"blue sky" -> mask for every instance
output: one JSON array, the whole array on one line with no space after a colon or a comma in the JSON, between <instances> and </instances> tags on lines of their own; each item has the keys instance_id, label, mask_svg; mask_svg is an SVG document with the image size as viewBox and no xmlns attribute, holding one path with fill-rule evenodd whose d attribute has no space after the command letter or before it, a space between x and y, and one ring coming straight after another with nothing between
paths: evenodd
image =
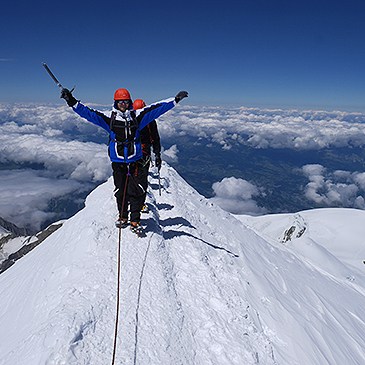
<instances>
[{"instance_id":1,"label":"blue sky","mask_svg":"<svg viewBox=\"0 0 365 365\"><path fill-rule=\"evenodd\" d=\"M141 1L135 2L87 1L36 2L7 2L3 4L0 19L1 48L0 53L0 102L59 102L59 91L40 64L46 61L65 87L76 86L75 96L86 102L110 104L115 88L127 87L134 98L144 98L148 103L173 95L180 90L189 90L190 97L187 103L198 105L242 105L246 106L315 108L364 111L365 90L364 63L365 27L364 23L365 3L361 1L262 1L258 0L188 1Z\"/></svg>"}]
</instances>

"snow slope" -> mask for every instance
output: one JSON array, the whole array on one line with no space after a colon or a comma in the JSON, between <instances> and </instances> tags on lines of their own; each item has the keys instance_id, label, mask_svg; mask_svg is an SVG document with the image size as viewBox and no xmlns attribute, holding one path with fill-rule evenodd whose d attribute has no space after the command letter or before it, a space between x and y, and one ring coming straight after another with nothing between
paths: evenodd
<instances>
[{"instance_id":1,"label":"snow slope","mask_svg":"<svg viewBox=\"0 0 365 365\"><path fill-rule=\"evenodd\" d=\"M340 208L325 208L305 211L292 214L283 214L269 215L257 217L243 216L235 216L267 239L283 243L292 248L295 252L300 253L307 259L311 259L314 262L320 258L320 251L326 250L326 260L333 254L333 259L342 261L346 266L350 265L364 273L365 246L364 242L365 232L365 211L352 209ZM292 228L293 233L291 239L285 243L284 234ZM322 261L318 265L325 265L326 263Z\"/></svg>"},{"instance_id":2,"label":"snow slope","mask_svg":"<svg viewBox=\"0 0 365 365\"><path fill-rule=\"evenodd\" d=\"M341 364L365 364L365 296L363 271L356 264L355 254L337 246L333 249L294 250L290 241L282 244L272 237L288 225L275 217L267 217L266 223L244 222L217 207L193 190L171 167L164 165L161 171L163 188L159 197L157 179L151 177L151 187L148 198L151 211L145 218L147 238L139 239L127 229L122 230L120 317L116 359L118 364L218 364L288 364L292 365ZM112 358L116 303L118 229L113 226L117 214L110 179L90 194L83 209L37 247L0 276L0 364L34 365L45 364L109 364ZM315 220L327 222L332 210L318 212ZM327 235L319 237L314 229L312 237L320 241ZM351 242L357 241L357 232L352 232ZM345 222L339 211L338 225ZM347 210L346 218L358 212ZM335 257L341 250L341 258Z\"/></svg>"}]
</instances>

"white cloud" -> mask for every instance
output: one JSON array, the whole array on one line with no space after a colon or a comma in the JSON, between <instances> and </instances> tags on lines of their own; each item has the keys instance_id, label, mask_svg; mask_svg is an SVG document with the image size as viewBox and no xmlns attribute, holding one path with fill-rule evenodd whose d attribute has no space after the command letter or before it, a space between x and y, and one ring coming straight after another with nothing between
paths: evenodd
<instances>
[{"instance_id":1,"label":"white cloud","mask_svg":"<svg viewBox=\"0 0 365 365\"><path fill-rule=\"evenodd\" d=\"M358 113L332 112L257 109L253 108L242 108L224 109L211 107L205 108L182 106L159 118L159 127L162 136L166 138L176 135L186 135L207 138L212 142L219 144L225 149L229 149L233 143L244 144L256 148L283 148L313 150L330 147L365 146L364 114Z\"/></svg>"},{"instance_id":2,"label":"white cloud","mask_svg":"<svg viewBox=\"0 0 365 365\"><path fill-rule=\"evenodd\" d=\"M66 106L37 105L33 104L17 105L10 105L0 104L0 120L1 130L5 133L25 134L28 133L47 136L52 135L56 135L65 137L71 134L87 134L91 135L97 133L105 133L95 126L85 121Z\"/></svg>"},{"instance_id":3,"label":"white cloud","mask_svg":"<svg viewBox=\"0 0 365 365\"><path fill-rule=\"evenodd\" d=\"M48 203L51 199L58 198L76 191L81 191L85 189L85 184L70 180L58 180L41 176L41 172L32 170L2 170L0 176L0 216L22 227L26 226L30 226L34 229L39 229L43 222L54 217L55 213L46 212Z\"/></svg>"},{"instance_id":4,"label":"white cloud","mask_svg":"<svg viewBox=\"0 0 365 365\"><path fill-rule=\"evenodd\" d=\"M58 176L68 177L80 180L103 181L110 175L110 163L107 155L106 146L90 142L70 141L66 141L49 138L41 135L25 134L12 135L9 140L9 135L3 134L0 137L0 162L30 163L36 163L44 165L47 170Z\"/></svg>"},{"instance_id":5,"label":"white cloud","mask_svg":"<svg viewBox=\"0 0 365 365\"><path fill-rule=\"evenodd\" d=\"M93 183L105 181L111 174L110 162L107 153L107 146L99 143L82 141L96 136L98 128L84 121L66 107L36 106L32 105L22 106L8 106L0 105L0 162L5 166L32 166L36 164L38 170L14 171L0 170L0 216L21 226L29 225L33 229L38 229L43 222L52 218L53 214L47 211L49 202L69 194L90 189Z\"/></svg>"},{"instance_id":6,"label":"white cloud","mask_svg":"<svg viewBox=\"0 0 365 365\"><path fill-rule=\"evenodd\" d=\"M357 172L352 174L354 182L363 190L365 191L365 172L359 173Z\"/></svg>"},{"instance_id":7,"label":"white cloud","mask_svg":"<svg viewBox=\"0 0 365 365\"><path fill-rule=\"evenodd\" d=\"M165 150L162 151L162 159L166 161L168 163L177 163L178 161L178 155L179 151L176 145L172 145L169 149Z\"/></svg>"},{"instance_id":8,"label":"white cloud","mask_svg":"<svg viewBox=\"0 0 365 365\"><path fill-rule=\"evenodd\" d=\"M253 197L258 196L262 194L262 190L248 181L238 178L231 177L225 178L222 181L214 183L212 186L215 196L210 199L223 209L235 214L246 214L257 215L265 213L266 209L258 206Z\"/></svg>"},{"instance_id":9,"label":"white cloud","mask_svg":"<svg viewBox=\"0 0 365 365\"><path fill-rule=\"evenodd\" d=\"M352 173L348 171L338 170L330 172L321 165L315 164L311 165L306 165L302 167L303 174L308 178L309 182L305 187L305 194L306 198L318 204L329 206L335 206L354 207L362 209L365 209L364 199L362 195L365 193L365 173Z\"/></svg>"},{"instance_id":10,"label":"white cloud","mask_svg":"<svg viewBox=\"0 0 365 365\"><path fill-rule=\"evenodd\" d=\"M4 163L9 162L20 164L25 163L35 163L43 165L52 175L68 178L87 181L105 181L110 175L110 164L106 151L107 147L98 143L78 141L67 135L68 131L76 130L76 136L89 131L81 126L91 124L75 117L74 113L59 107L30 107L22 108L17 107L0 110L0 116L4 122L1 124L0 143L0 162Z\"/></svg>"}]
</instances>

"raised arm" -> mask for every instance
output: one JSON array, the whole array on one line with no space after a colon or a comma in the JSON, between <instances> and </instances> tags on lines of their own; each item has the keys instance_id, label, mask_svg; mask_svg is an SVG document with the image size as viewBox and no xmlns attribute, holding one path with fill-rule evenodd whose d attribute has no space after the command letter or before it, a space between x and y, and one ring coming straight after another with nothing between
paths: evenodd
<instances>
[{"instance_id":1,"label":"raised arm","mask_svg":"<svg viewBox=\"0 0 365 365\"><path fill-rule=\"evenodd\" d=\"M142 109L139 109L136 113L137 118L139 122L139 129L142 129L151 122L156 119L163 114L170 110L180 102L183 98L188 97L188 93L185 91L180 91L175 97L160 101L156 103L147 106Z\"/></svg>"},{"instance_id":2,"label":"raised arm","mask_svg":"<svg viewBox=\"0 0 365 365\"><path fill-rule=\"evenodd\" d=\"M110 118L102 113L89 108L81 103L81 102L75 99L71 92L67 89L63 88L61 93L61 97L67 102L68 106L72 107L75 112L80 116L92 123L103 128L108 132L110 132Z\"/></svg>"},{"instance_id":3,"label":"raised arm","mask_svg":"<svg viewBox=\"0 0 365 365\"><path fill-rule=\"evenodd\" d=\"M73 105L73 110L80 116L92 123L103 128L104 129L108 132L110 132L111 131L110 126L110 118L98 111L91 109L79 102L74 106Z\"/></svg>"}]
</instances>

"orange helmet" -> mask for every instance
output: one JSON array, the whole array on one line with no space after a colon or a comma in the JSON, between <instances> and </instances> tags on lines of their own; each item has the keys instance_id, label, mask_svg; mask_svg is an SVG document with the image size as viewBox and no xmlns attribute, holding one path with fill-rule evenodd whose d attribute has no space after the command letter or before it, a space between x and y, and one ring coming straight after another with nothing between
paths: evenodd
<instances>
[{"instance_id":1,"label":"orange helmet","mask_svg":"<svg viewBox=\"0 0 365 365\"><path fill-rule=\"evenodd\" d=\"M129 100L131 99L130 94L128 90L123 88L119 88L121 89L117 89L114 94L114 100Z\"/></svg>"},{"instance_id":2,"label":"orange helmet","mask_svg":"<svg viewBox=\"0 0 365 365\"><path fill-rule=\"evenodd\" d=\"M135 110L140 109L146 106L145 102L141 99L136 99L133 103L133 109Z\"/></svg>"}]
</instances>

